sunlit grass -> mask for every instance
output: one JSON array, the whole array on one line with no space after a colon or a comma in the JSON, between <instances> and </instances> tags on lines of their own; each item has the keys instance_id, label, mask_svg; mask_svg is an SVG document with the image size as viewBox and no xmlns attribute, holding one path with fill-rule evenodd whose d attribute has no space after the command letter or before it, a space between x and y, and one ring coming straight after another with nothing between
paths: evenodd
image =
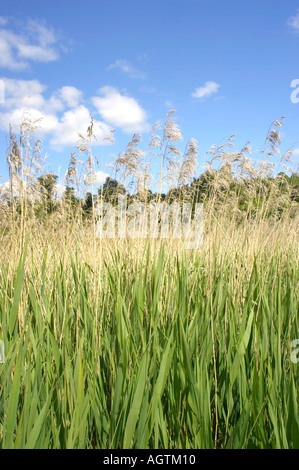
<instances>
[{"instance_id":1,"label":"sunlit grass","mask_svg":"<svg viewBox=\"0 0 299 470\"><path fill-rule=\"evenodd\" d=\"M196 252L170 252L168 247L162 245L154 254L152 246L145 246L137 259L133 251L122 252L112 249L98 269L85 262L81 255L66 253L53 262L46 252L42 253L38 270L30 256L30 250L23 254L12 274L8 264L1 263L0 280L0 319L7 360L0 367L0 447L5 448L195 448L231 447L286 448L299 447L298 380L298 365L291 363L291 341L298 337L298 291L299 269L296 259L296 250L264 252L248 263L241 255L214 251L212 256L203 250Z\"/></svg>"},{"instance_id":2,"label":"sunlit grass","mask_svg":"<svg viewBox=\"0 0 299 470\"><path fill-rule=\"evenodd\" d=\"M206 172L194 180L198 146L195 140L190 140L183 154L175 145L183 139L171 110L167 115L163 131L158 136L159 127L154 125L147 155L161 162L156 195L150 189L149 159L138 147L141 137L136 133L124 152L116 158L115 176L123 175L124 181L110 179L105 187L94 196L94 177L97 167L92 148L92 120L86 137L82 136L77 151L87 158L80 180L78 173L79 159L73 153L65 181L69 191L58 201L53 198L55 175L45 173L42 178L36 178L35 169L39 167L40 141L32 140L34 125L27 119L21 128L20 145L11 131L7 160L9 171L9 191L0 201L0 337L5 347L5 361L0 366L0 448L259 448L299 448L299 419L298 408L299 364L292 360L292 341L299 338L299 272L298 175L285 165L291 155L279 155L281 121L275 121L267 136L261 160L256 167L248 158L249 146L239 151L232 150L232 137L224 145L212 148ZM133 183L134 192L127 194L127 204L138 200L148 208L151 201L203 203L204 216L203 245L198 250L186 250L182 239L96 239L95 200L114 202ZM280 158L280 165L293 176L273 175L274 164L267 160L271 156ZM172 185L166 195L161 193L166 181Z\"/></svg>"}]
</instances>

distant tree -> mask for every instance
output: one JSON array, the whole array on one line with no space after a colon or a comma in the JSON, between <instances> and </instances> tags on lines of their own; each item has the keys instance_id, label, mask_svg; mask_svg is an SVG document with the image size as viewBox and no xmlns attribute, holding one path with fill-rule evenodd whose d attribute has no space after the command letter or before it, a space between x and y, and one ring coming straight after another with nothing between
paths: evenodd
<instances>
[{"instance_id":1,"label":"distant tree","mask_svg":"<svg viewBox=\"0 0 299 470\"><path fill-rule=\"evenodd\" d=\"M73 187L67 186L66 186L63 197L65 203L70 206L74 208L75 208L79 205L79 201L77 197L75 195L75 191Z\"/></svg>"},{"instance_id":2,"label":"distant tree","mask_svg":"<svg viewBox=\"0 0 299 470\"><path fill-rule=\"evenodd\" d=\"M92 213L92 204L96 201L97 197L96 195L93 195L89 192L87 192L85 196L84 200L82 204L82 208L85 215L90 216Z\"/></svg>"},{"instance_id":3,"label":"distant tree","mask_svg":"<svg viewBox=\"0 0 299 470\"><path fill-rule=\"evenodd\" d=\"M299 203L299 175L298 173L296 174L292 174L292 176L290 178L291 196L291 199Z\"/></svg>"},{"instance_id":4,"label":"distant tree","mask_svg":"<svg viewBox=\"0 0 299 470\"><path fill-rule=\"evenodd\" d=\"M104 200L104 201L109 202L113 204L117 204L118 196L120 194L124 195L127 194L125 187L116 180L109 177L107 177L105 182L102 186L98 191L98 196Z\"/></svg>"},{"instance_id":5,"label":"distant tree","mask_svg":"<svg viewBox=\"0 0 299 470\"><path fill-rule=\"evenodd\" d=\"M191 189L193 193L193 200L195 203L202 202L211 195L211 188L213 179L213 175L209 172L203 172L198 178L194 178L191 184Z\"/></svg>"},{"instance_id":6,"label":"distant tree","mask_svg":"<svg viewBox=\"0 0 299 470\"><path fill-rule=\"evenodd\" d=\"M42 189L42 193L43 199L42 204L43 208L46 210L46 213L50 213L54 211L57 206L57 205L54 199L54 190L57 183L58 176L52 173L48 173L44 174L38 178L38 182Z\"/></svg>"}]
</instances>

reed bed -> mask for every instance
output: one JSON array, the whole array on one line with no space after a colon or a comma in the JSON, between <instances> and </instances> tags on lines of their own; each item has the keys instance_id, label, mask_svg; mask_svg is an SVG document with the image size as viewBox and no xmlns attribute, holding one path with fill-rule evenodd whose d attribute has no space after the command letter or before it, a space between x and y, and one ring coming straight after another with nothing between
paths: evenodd
<instances>
[{"instance_id":1,"label":"reed bed","mask_svg":"<svg viewBox=\"0 0 299 470\"><path fill-rule=\"evenodd\" d=\"M65 250L59 259L47 246L42 248L37 262L28 242L16 268L2 262L0 273L0 304L2 335L6 352L5 363L0 366L0 445L4 448L244 448L290 448L299 446L298 403L298 365L291 362L291 341L298 337L298 247L291 245L281 250L278 245L250 257L247 249L230 251L202 249L195 253L190 253L182 248L175 250L162 243L154 249L150 243L140 246L139 257L129 246L125 249L105 248L101 266L89 265L79 247L74 252Z\"/></svg>"},{"instance_id":2,"label":"reed bed","mask_svg":"<svg viewBox=\"0 0 299 470\"><path fill-rule=\"evenodd\" d=\"M298 406L299 364L292 360L292 341L299 338L299 244L298 205L286 205L272 216L266 216L272 198L259 205L255 217L251 217L250 206L243 215L234 204L234 194L219 198L219 185L226 186L227 175L218 171L214 180L212 197L204 201L204 234L202 248L188 251L179 240L97 240L94 235L94 213L83 225L69 217L68 208L42 219L29 214L29 205L22 204L18 214L13 204L3 209L0 242L0 337L5 347L5 361L0 366L0 448L94 449L120 449L299 448L299 419ZM181 138L179 130L167 121L164 140ZM137 138L130 147L136 158L130 157L129 162L134 173L140 156L135 147ZM194 141L189 156L188 168L193 165ZM273 188L273 201L281 201ZM233 156L224 154L225 164ZM92 153L88 154L92 172ZM159 176L162 182L163 165ZM119 158L118 166L125 162Z\"/></svg>"}]
</instances>

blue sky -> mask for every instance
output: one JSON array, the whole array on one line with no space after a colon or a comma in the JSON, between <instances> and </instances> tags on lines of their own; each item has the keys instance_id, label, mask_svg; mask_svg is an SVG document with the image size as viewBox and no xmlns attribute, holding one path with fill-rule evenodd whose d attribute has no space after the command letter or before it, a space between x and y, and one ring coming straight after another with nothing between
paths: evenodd
<instances>
[{"instance_id":1,"label":"blue sky","mask_svg":"<svg viewBox=\"0 0 299 470\"><path fill-rule=\"evenodd\" d=\"M104 172L110 172L105 165L112 161L110 154L122 152L135 131L141 133L146 150L151 125L158 121L162 124L168 110L174 108L177 112L177 120L185 139L182 148L192 136L200 143L198 165L199 174L206 158L205 153L213 144L220 144L232 134L236 134L236 147L240 149L250 140L254 151L261 148L271 122L285 115L282 133L282 151L292 146L299 150L299 104L291 101L291 82L299 77L298 55L299 49L299 0L98 0L6 1L0 0L0 77L5 87L5 102L0 104L0 173L6 180L5 157L9 121L17 128L24 109L43 117L44 152L48 152L48 169L63 177L77 139L77 132L87 128L89 112L93 115L99 143L111 128L115 129L115 144L104 146ZM95 147L95 154L100 154L100 147Z\"/></svg>"}]
</instances>

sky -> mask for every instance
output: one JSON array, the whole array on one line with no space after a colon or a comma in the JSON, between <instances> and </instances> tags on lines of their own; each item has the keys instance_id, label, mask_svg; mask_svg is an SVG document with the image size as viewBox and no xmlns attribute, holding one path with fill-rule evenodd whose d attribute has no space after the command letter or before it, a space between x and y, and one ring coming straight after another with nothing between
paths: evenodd
<instances>
[{"instance_id":1,"label":"sky","mask_svg":"<svg viewBox=\"0 0 299 470\"><path fill-rule=\"evenodd\" d=\"M151 126L157 122L163 125L166 114L171 108L176 110L177 122L184 136L183 149L191 137L199 141L198 174L202 171L207 158L206 153L212 145L220 145L234 133L236 149L241 149L248 141L252 143L253 154L257 159L271 123L283 115L282 140L282 152L293 147L295 156L299 161L299 0L32 0L0 0L0 173L3 182L7 179L6 158L9 123L17 134L24 112L30 112L33 117L42 118L39 134L43 140L43 154L48 153L47 170L56 173L62 183L73 150L78 142L78 132L86 134L91 114L94 120L94 131L97 137L94 149L95 156L103 155L98 179L99 184L111 170L112 154L117 155L124 150L134 133L142 134L141 147L146 151ZM114 129L115 142L102 141Z\"/></svg>"}]
</instances>

